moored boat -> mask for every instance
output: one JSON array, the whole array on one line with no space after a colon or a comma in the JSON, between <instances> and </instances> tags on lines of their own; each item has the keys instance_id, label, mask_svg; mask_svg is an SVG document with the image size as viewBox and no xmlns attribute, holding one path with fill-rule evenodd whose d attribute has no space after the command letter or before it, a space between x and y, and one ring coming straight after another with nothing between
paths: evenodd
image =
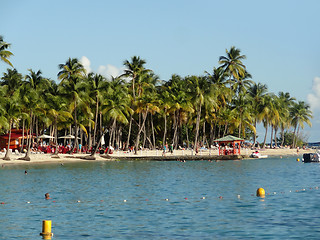
<instances>
[{"instance_id":1,"label":"moored boat","mask_svg":"<svg viewBox=\"0 0 320 240\"><path fill-rule=\"evenodd\" d=\"M307 153L303 154L303 162L320 162L320 156L319 152L314 152L316 153Z\"/></svg>"},{"instance_id":2,"label":"moored boat","mask_svg":"<svg viewBox=\"0 0 320 240\"><path fill-rule=\"evenodd\" d=\"M266 158L269 156L267 155L261 155L259 151L257 151L253 152L250 156L250 157L255 158Z\"/></svg>"}]
</instances>

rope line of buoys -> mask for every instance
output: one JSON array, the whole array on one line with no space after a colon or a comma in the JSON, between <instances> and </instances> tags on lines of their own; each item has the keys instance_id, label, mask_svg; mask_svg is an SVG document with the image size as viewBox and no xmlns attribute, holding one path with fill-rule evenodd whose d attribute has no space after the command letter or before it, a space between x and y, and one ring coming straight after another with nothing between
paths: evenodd
<instances>
[{"instance_id":1,"label":"rope line of buoys","mask_svg":"<svg viewBox=\"0 0 320 240\"><path fill-rule=\"evenodd\" d=\"M292 193L306 192L309 190L319 190L319 186L314 186L316 187L307 187L299 189L276 192L277 191L271 192L266 192L263 188L259 188L256 190L256 194L250 194L250 196L256 196L261 198L265 198L267 196L271 196L287 194ZM225 198L224 196L220 195L219 197L219 195L215 197L202 196L198 197L184 197L180 199L182 199L189 202L202 200L227 199L232 199L229 197ZM85 204L89 202L91 203L96 201L89 200L91 201L81 200L75 200L73 201L67 201L68 204L72 203ZM158 200L175 202L176 203L180 201L176 198L173 200L174 199L165 198L158 199ZM242 195L238 194L234 196L236 199L241 200L245 199ZM153 202L158 201L156 200L147 198L143 198L144 201L149 202ZM0 205L5 205L10 204L10 202L0 201ZM99 203L110 202L106 199L102 199L97 201L101 202ZM126 202L130 202L128 201L134 202L129 199L123 199L119 201ZM24 201L27 204L40 203L38 202ZM57 203L56 199L51 201L53 203ZM64 201L58 201L58 203L62 203Z\"/></svg>"}]
</instances>

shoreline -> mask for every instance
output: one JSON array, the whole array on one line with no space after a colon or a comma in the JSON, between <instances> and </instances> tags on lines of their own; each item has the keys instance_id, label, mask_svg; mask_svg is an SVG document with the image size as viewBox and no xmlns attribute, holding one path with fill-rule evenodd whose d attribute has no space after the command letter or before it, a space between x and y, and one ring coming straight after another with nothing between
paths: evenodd
<instances>
[{"instance_id":1,"label":"shoreline","mask_svg":"<svg viewBox=\"0 0 320 240\"><path fill-rule=\"evenodd\" d=\"M167 152L164 158L162 155L162 151L158 150L140 150L136 156L133 152L116 151L110 155L110 158L105 155L100 156L99 154L96 154L96 160L91 160L83 159L83 157L90 155L84 153L78 154L59 154L59 158L53 157L52 158L52 154L30 154L31 161L17 160L26 154L17 154L11 153L10 155L11 161L3 160L4 154L0 154L0 163L3 167L7 165L26 164L47 164L60 163L95 161L107 161L128 160L132 160L136 158L141 158L152 159L161 161L162 157L164 161L166 157L171 159L177 157L177 159L184 157L189 158L194 155L196 160L202 156L207 159L209 155L213 157L218 155L218 150L200 150L196 157L192 150L174 150L173 154ZM268 155L268 157L296 156L301 156L305 153L315 152L315 149L300 149L298 154L296 149L291 149L285 148L283 149L262 149L258 151L263 155ZM255 150L247 149L242 149L241 152L242 155L249 156Z\"/></svg>"}]
</instances>

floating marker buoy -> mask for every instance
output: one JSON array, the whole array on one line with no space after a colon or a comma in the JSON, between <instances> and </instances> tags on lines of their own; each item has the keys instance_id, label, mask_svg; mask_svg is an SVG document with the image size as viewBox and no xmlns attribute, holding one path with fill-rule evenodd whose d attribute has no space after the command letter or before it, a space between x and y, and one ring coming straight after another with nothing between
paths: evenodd
<instances>
[{"instance_id":1,"label":"floating marker buoy","mask_svg":"<svg viewBox=\"0 0 320 240\"><path fill-rule=\"evenodd\" d=\"M183 198L186 200L188 200L188 198Z\"/></svg>"},{"instance_id":2,"label":"floating marker buoy","mask_svg":"<svg viewBox=\"0 0 320 240\"><path fill-rule=\"evenodd\" d=\"M77 203L80 203L82 201L78 200L77 199Z\"/></svg>"},{"instance_id":3,"label":"floating marker buoy","mask_svg":"<svg viewBox=\"0 0 320 240\"><path fill-rule=\"evenodd\" d=\"M262 188L258 188L257 191L256 195L258 196L256 197L260 197L264 198L265 196L265 190Z\"/></svg>"},{"instance_id":4,"label":"floating marker buoy","mask_svg":"<svg viewBox=\"0 0 320 240\"><path fill-rule=\"evenodd\" d=\"M278 193L275 192L272 194L276 195Z\"/></svg>"},{"instance_id":5,"label":"floating marker buoy","mask_svg":"<svg viewBox=\"0 0 320 240\"><path fill-rule=\"evenodd\" d=\"M44 239L52 239L50 238L54 235L53 234L51 231L51 220L44 220L42 226L42 232L39 234L44 237L42 238Z\"/></svg>"},{"instance_id":6,"label":"floating marker buoy","mask_svg":"<svg viewBox=\"0 0 320 240\"><path fill-rule=\"evenodd\" d=\"M237 198L240 199L240 195L238 193Z\"/></svg>"},{"instance_id":7,"label":"floating marker buoy","mask_svg":"<svg viewBox=\"0 0 320 240\"><path fill-rule=\"evenodd\" d=\"M205 199L205 197L200 198L203 199Z\"/></svg>"},{"instance_id":8,"label":"floating marker buoy","mask_svg":"<svg viewBox=\"0 0 320 240\"><path fill-rule=\"evenodd\" d=\"M298 157L297 159L298 163L300 160Z\"/></svg>"},{"instance_id":9,"label":"floating marker buoy","mask_svg":"<svg viewBox=\"0 0 320 240\"><path fill-rule=\"evenodd\" d=\"M219 196L219 199L223 199L223 197L221 196Z\"/></svg>"},{"instance_id":10,"label":"floating marker buoy","mask_svg":"<svg viewBox=\"0 0 320 240\"><path fill-rule=\"evenodd\" d=\"M169 201L169 199L164 199L167 201Z\"/></svg>"},{"instance_id":11,"label":"floating marker buoy","mask_svg":"<svg viewBox=\"0 0 320 240\"><path fill-rule=\"evenodd\" d=\"M26 202L26 203L30 204L30 201Z\"/></svg>"},{"instance_id":12,"label":"floating marker buoy","mask_svg":"<svg viewBox=\"0 0 320 240\"><path fill-rule=\"evenodd\" d=\"M0 204L4 204L6 203L2 202Z\"/></svg>"},{"instance_id":13,"label":"floating marker buoy","mask_svg":"<svg viewBox=\"0 0 320 240\"><path fill-rule=\"evenodd\" d=\"M127 200L122 200L125 202L127 202Z\"/></svg>"}]
</instances>

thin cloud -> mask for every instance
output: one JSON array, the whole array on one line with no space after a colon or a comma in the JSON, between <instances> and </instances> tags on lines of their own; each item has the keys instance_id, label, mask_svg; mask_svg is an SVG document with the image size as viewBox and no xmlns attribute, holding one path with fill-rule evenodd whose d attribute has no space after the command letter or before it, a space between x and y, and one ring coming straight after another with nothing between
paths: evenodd
<instances>
[{"instance_id":1,"label":"thin cloud","mask_svg":"<svg viewBox=\"0 0 320 240\"><path fill-rule=\"evenodd\" d=\"M85 56L82 56L80 60L80 62L84 67L87 73L90 73L92 71L91 68L91 63L89 59Z\"/></svg>"},{"instance_id":2,"label":"thin cloud","mask_svg":"<svg viewBox=\"0 0 320 240\"><path fill-rule=\"evenodd\" d=\"M110 64L108 64L104 66L103 65L99 66L98 71L98 73L104 76L108 77L112 76L113 77L117 77L123 73L124 71L124 69L122 68L117 68L117 67Z\"/></svg>"},{"instance_id":3,"label":"thin cloud","mask_svg":"<svg viewBox=\"0 0 320 240\"><path fill-rule=\"evenodd\" d=\"M311 110L314 112L320 112L320 77L315 77L313 80L312 89L312 93L308 94L307 97L308 102L310 105Z\"/></svg>"}]
</instances>

